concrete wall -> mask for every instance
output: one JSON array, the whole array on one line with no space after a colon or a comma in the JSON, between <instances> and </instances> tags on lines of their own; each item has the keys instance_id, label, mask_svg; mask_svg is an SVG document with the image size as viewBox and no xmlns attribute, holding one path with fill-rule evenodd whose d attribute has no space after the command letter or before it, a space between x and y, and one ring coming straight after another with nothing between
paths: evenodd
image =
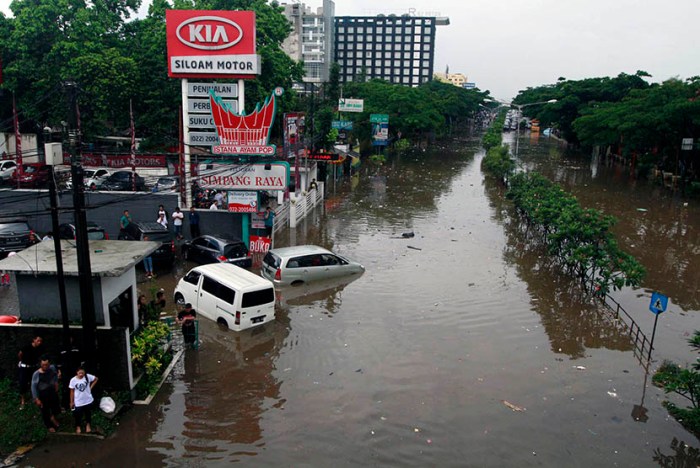
<instances>
[{"instance_id":1,"label":"concrete wall","mask_svg":"<svg viewBox=\"0 0 700 468\"><path fill-rule=\"evenodd\" d=\"M98 328L96 336L98 349L97 368L94 372L99 377L102 388L110 390L130 390L133 386L133 381L130 357L130 347L128 330L124 328L107 329ZM62 344L62 327L57 325L0 325L0 378L6 377L16 382L17 378L17 355L20 349L30 342L35 335L42 336L47 353L57 362ZM78 328L71 328L71 333L80 347L82 341L82 330Z\"/></svg>"},{"instance_id":2,"label":"concrete wall","mask_svg":"<svg viewBox=\"0 0 700 468\"><path fill-rule=\"evenodd\" d=\"M124 210L128 209L133 221L143 221L156 222L158 207L161 203L170 215L179 202L178 194L172 193L90 192L86 192L87 220L94 222L106 229L111 239L117 239L119 231L119 220ZM49 190L21 190L1 189L0 194L0 211L27 215L32 228L42 235L51 230ZM202 234L241 238L242 234L242 215L220 211L198 210L200 217L200 226ZM59 206L62 211L59 215L60 223L73 222L72 203L72 192L65 191L59 197ZM187 214L185 216L183 234L186 238L190 237ZM172 220L169 220L169 227L172 231Z\"/></svg>"},{"instance_id":3,"label":"concrete wall","mask_svg":"<svg viewBox=\"0 0 700 468\"><path fill-rule=\"evenodd\" d=\"M136 286L136 272L133 267L129 272L119 277L105 277L101 278L102 290L102 295L101 300L105 318L105 325L111 326L108 308L109 304L127 289ZM137 295L132 288L132 309L133 313L132 320L132 324L138 324L137 299Z\"/></svg>"},{"instance_id":4,"label":"concrete wall","mask_svg":"<svg viewBox=\"0 0 700 468\"><path fill-rule=\"evenodd\" d=\"M17 283L18 298L20 304L32 304L21 313L22 321L35 320L55 320L60 322L62 320L57 279L55 276L41 275L36 277L29 275L15 275ZM77 276L68 276L65 278L66 298L69 321L74 322L80 322L82 318L80 303L79 280ZM100 284L99 280L93 279L93 287L95 299L93 307L97 325L105 325L105 312L107 308L103 306ZM113 298L106 302L107 305Z\"/></svg>"}]
</instances>

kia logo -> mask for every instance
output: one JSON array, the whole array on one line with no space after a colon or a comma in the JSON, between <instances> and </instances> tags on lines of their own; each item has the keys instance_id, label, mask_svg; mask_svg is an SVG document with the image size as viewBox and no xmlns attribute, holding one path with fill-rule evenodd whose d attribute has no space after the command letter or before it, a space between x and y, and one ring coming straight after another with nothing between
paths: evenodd
<instances>
[{"instance_id":1,"label":"kia logo","mask_svg":"<svg viewBox=\"0 0 700 468\"><path fill-rule=\"evenodd\" d=\"M192 48L203 50L222 50L233 46L242 40L243 36L243 30L238 24L231 20L215 16L200 16L191 18L179 25L176 31L176 35L181 42Z\"/></svg>"}]
</instances>

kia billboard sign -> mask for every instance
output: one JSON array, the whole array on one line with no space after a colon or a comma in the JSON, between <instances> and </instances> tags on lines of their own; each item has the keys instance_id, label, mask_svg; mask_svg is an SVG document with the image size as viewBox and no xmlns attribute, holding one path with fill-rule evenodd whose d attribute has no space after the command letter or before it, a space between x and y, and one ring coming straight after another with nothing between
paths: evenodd
<instances>
[{"instance_id":1,"label":"kia billboard sign","mask_svg":"<svg viewBox=\"0 0 700 468\"><path fill-rule=\"evenodd\" d=\"M178 10L166 10L166 20L168 63L168 72L170 77L179 78L254 78L260 71L260 59L256 52L255 12L251 11Z\"/></svg>"}]
</instances>

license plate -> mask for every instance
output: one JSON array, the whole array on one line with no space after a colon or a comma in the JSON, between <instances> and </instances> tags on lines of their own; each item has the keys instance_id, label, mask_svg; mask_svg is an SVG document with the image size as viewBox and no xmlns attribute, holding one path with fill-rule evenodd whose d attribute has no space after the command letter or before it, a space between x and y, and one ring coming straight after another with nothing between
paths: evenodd
<instances>
[{"instance_id":1,"label":"license plate","mask_svg":"<svg viewBox=\"0 0 700 468\"><path fill-rule=\"evenodd\" d=\"M255 323L259 323L263 322L266 316L264 315L262 316L256 317L251 319L251 322L255 324Z\"/></svg>"}]
</instances>

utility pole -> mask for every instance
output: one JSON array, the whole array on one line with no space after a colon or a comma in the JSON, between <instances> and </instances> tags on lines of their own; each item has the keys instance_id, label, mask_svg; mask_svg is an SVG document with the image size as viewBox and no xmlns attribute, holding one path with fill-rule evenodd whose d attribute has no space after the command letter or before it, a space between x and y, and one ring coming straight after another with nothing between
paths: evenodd
<instances>
[{"instance_id":1,"label":"utility pole","mask_svg":"<svg viewBox=\"0 0 700 468\"><path fill-rule=\"evenodd\" d=\"M56 264L61 312L63 336L63 347L67 352L70 346L70 334L64 272L61 246L61 242L59 234L59 211L57 199L57 190L55 176L55 166L62 158L62 151L60 143L54 145L50 141L50 133L44 132L44 155L45 163L50 166L49 188L53 239L56 259Z\"/></svg>"},{"instance_id":2,"label":"utility pole","mask_svg":"<svg viewBox=\"0 0 700 468\"><path fill-rule=\"evenodd\" d=\"M88 237L84 195L84 186L81 147L81 134L77 101L78 87L75 82L70 81L65 83L69 109L68 116L69 121L68 132L69 151L71 158L71 166L73 193L74 219L76 230L76 246L79 281L81 312L83 331L83 348L87 370L95 372L96 368L96 324L94 306L94 299Z\"/></svg>"}]
</instances>

